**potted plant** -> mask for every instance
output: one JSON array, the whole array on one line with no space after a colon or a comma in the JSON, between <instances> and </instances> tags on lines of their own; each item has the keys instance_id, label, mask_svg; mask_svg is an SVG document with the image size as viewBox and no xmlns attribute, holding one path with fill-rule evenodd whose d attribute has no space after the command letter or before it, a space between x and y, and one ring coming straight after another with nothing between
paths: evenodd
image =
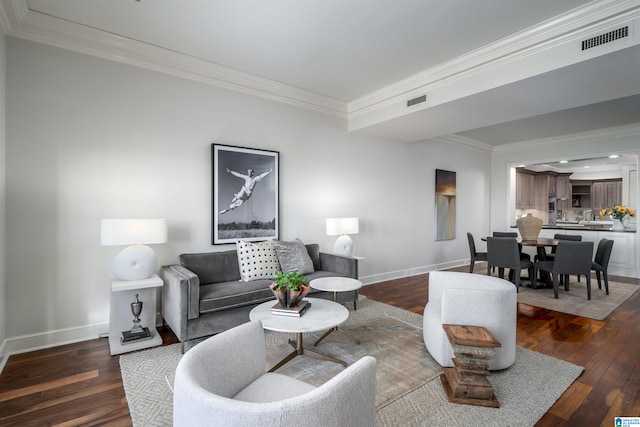
<instances>
[{"instance_id":1,"label":"potted plant","mask_svg":"<svg viewBox=\"0 0 640 427\"><path fill-rule=\"evenodd\" d=\"M301 273L294 271L284 273L277 271L274 281L269 287L283 307L292 307L297 305L311 289L306 278Z\"/></svg>"}]
</instances>

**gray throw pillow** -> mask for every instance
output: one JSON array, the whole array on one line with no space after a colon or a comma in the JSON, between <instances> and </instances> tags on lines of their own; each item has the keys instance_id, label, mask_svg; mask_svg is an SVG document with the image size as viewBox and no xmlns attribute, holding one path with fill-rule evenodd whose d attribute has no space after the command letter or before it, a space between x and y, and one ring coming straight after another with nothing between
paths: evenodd
<instances>
[{"instance_id":1,"label":"gray throw pillow","mask_svg":"<svg viewBox=\"0 0 640 427\"><path fill-rule=\"evenodd\" d=\"M297 271L303 275L314 272L313 263L303 242L298 239L291 242L277 241L273 241L274 246L280 265L281 271L285 273L293 271Z\"/></svg>"}]
</instances>

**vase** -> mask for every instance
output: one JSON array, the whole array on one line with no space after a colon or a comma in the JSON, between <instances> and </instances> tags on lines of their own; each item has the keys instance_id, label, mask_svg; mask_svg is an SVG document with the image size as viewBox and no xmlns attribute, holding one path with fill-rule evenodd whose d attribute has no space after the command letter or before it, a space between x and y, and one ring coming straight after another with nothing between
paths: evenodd
<instances>
[{"instance_id":1,"label":"vase","mask_svg":"<svg viewBox=\"0 0 640 427\"><path fill-rule=\"evenodd\" d=\"M269 288L282 306L288 308L294 307L308 294L311 289L311 287L307 285L302 285L301 290L297 291L293 291L288 288L281 290L275 290L276 283L274 281L269 287Z\"/></svg>"},{"instance_id":2,"label":"vase","mask_svg":"<svg viewBox=\"0 0 640 427\"><path fill-rule=\"evenodd\" d=\"M612 226L612 230L615 231L622 231L625 229L624 225L621 220L613 218L615 219L611 220L613 221Z\"/></svg>"},{"instance_id":3,"label":"vase","mask_svg":"<svg viewBox=\"0 0 640 427\"><path fill-rule=\"evenodd\" d=\"M531 215L527 215L520 218L516 221L516 224L521 236L522 240L528 241L532 241L537 240L542 226L543 224L543 220L538 218Z\"/></svg>"}]
</instances>

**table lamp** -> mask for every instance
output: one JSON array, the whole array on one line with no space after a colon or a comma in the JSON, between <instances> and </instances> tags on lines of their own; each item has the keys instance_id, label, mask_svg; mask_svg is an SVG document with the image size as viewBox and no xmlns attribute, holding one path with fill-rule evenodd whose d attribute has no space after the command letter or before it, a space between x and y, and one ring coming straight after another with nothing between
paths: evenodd
<instances>
[{"instance_id":1,"label":"table lamp","mask_svg":"<svg viewBox=\"0 0 640 427\"><path fill-rule=\"evenodd\" d=\"M130 245L118 253L112 262L111 271L117 279L126 281L147 279L157 271L157 258L155 252L146 244L158 244L167 242L167 219L101 219L101 246L107 246Z\"/></svg>"},{"instance_id":2,"label":"table lamp","mask_svg":"<svg viewBox=\"0 0 640 427\"><path fill-rule=\"evenodd\" d=\"M331 236L336 235L340 236L336 241L333 250L335 254L347 256L351 256L353 248L353 242L349 235L352 234L358 234L359 230L359 221L357 217L351 217L347 218L330 218L326 219L326 234Z\"/></svg>"}]
</instances>

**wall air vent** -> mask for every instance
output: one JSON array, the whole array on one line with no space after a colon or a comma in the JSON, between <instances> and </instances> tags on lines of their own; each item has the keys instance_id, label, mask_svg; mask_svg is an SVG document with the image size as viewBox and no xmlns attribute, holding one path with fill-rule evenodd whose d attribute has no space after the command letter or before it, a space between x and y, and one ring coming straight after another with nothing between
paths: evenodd
<instances>
[{"instance_id":1,"label":"wall air vent","mask_svg":"<svg viewBox=\"0 0 640 427\"><path fill-rule=\"evenodd\" d=\"M426 95L424 95L408 100L407 103L407 107L409 107L417 104L422 103L426 101Z\"/></svg>"},{"instance_id":2,"label":"wall air vent","mask_svg":"<svg viewBox=\"0 0 640 427\"><path fill-rule=\"evenodd\" d=\"M582 41L582 51L604 44L623 38L628 37L629 33L629 26L625 26L614 30Z\"/></svg>"}]
</instances>

